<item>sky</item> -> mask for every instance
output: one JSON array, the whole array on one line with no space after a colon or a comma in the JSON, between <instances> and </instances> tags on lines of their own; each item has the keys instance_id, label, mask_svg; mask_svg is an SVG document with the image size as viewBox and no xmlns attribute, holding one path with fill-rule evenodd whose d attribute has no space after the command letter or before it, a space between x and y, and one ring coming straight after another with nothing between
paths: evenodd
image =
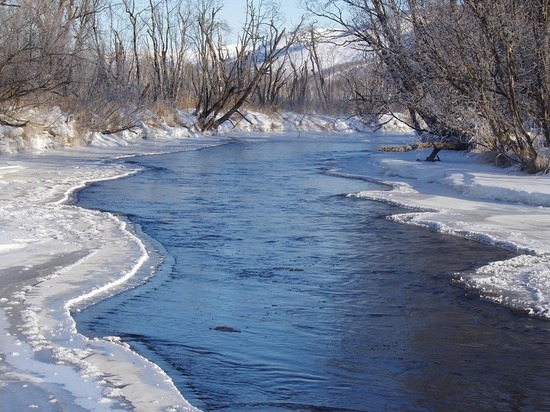
<instances>
[{"instance_id":1,"label":"sky","mask_svg":"<svg viewBox=\"0 0 550 412\"><path fill-rule=\"evenodd\" d=\"M234 41L237 37L237 33L240 29L245 21L245 17L247 0L222 0L224 5L219 15L227 22L232 29L232 34L229 40ZM302 15L306 14L306 11L300 6L301 0L262 0L266 2L272 1L281 5L280 9L282 16L286 22L285 28L292 28L298 24ZM148 7L149 1L147 0L135 0L139 7ZM256 4L261 0L254 0Z\"/></svg>"},{"instance_id":2,"label":"sky","mask_svg":"<svg viewBox=\"0 0 550 412\"><path fill-rule=\"evenodd\" d=\"M238 30L242 25L245 19L246 6L247 0L224 0L224 7L222 11L222 16L234 30ZM287 22L286 27L290 27L294 26L299 22L302 15L306 14L306 11L299 6L300 0L279 0L281 7L280 9L286 22Z\"/></svg>"}]
</instances>

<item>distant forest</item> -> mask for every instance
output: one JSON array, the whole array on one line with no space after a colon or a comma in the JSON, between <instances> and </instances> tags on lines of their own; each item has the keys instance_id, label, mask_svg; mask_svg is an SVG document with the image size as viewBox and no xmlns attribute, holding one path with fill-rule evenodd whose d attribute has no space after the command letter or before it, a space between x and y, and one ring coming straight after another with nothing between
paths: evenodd
<instances>
[{"instance_id":1,"label":"distant forest","mask_svg":"<svg viewBox=\"0 0 550 412\"><path fill-rule=\"evenodd\" d=\"M361 117L366 122L376 121L383 114L400 112L423 140L465 145L485 151L500 165L518 164L530 172L549 171L550 123L550 6L549 0L494 0L490 1L428 0L304 0L308 19L291 29L282 22L276 1L248 0L245 24L231 37L238 40L228 45L229 25L220 17L224 2L214 0L13 0L0 2L0 124L22 128L26 122L21 113L28 108L46 108L56 106L73 117L83 129L111 133L133 128L143 112L171 118L177 109L191 111L197 119L194 127L201 131L216 129L222 122L240 117L244 108L266 111L289 110ZM356 51L354 59L329 65L322 53L326 44Z\"/></svg>"}]
</instances>

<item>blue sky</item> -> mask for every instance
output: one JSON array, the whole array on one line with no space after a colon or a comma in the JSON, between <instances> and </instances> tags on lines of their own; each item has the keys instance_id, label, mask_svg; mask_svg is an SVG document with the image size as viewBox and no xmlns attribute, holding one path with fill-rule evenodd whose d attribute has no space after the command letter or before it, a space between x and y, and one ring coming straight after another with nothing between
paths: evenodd
<instances>
[{"instance_id":1,"label":"blue sky","mask_svg":"<svg viewBox=\"0 0 550 412\"><path fill-rule=\"evenodd\" d=\"M222 0L224 5L221 13L220 14L227 22L233 30L233 34L236 39L236 33L242 26L245 20L246 5L247 1L245 0ZM306 11L300 7L300 0L263 0L266 1L273 1L282 5L280 8L282 15L286 21L286 28L292 28L298 24L302 15L306 14ZM147 0L136 0L137 7L148 7L149 1ZM261 0L253 0L257 3Z\"/></svg>"},{"instance_id":2,"label":"blue sky","mask_svg":"<svg viewBox=\"0 0 550 412\"><path fill-rule=\"evenodd\" d=\"M238 30L244 21L246 8L246 0L224 0L223 16L234 30ZM299 22L301 16L306 13L299 5L299 0L280 0L282 14L287 22L287 27L291 27Z\"/></svg>"}]
</instances>

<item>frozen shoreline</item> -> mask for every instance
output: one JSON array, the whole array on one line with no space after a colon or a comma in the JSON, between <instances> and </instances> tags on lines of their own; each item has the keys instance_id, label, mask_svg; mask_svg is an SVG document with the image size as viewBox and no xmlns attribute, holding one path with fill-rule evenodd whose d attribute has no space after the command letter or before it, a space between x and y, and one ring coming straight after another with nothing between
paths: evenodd
<instances>
[{"instance_id":1,"label":"frozen shoreline","mask_svg":"<svg viewBox=\"0 0 550 412\"><path fill-rule=\"evenodd\" d=\"M170 379L158 366L135 353L115 338L110 340L88 339L78 333L69 311L86 301L96 300L114 293L118 287L137 275L137 280L146 277L154 264L141 240L126 228L126 223L112 214L82 209L66 203L76 191L95 181L125 177L137 171L126 164L109 162L112 158L195 149L221 143L223 138L165 140L123 147L69 149L34 155L0 156L0 219L2 223L0 231L0 332L4 336L0 341L0 404L12 406L15 411L24 409L57 410L69 405L76 410L164 410L196 411L183 397Z\"/></svg>"},{"instance_id":2,"label":"frozen shoreline","mask_svg":"<svg viewBox=\"0 0 550 412\"><path fill-rule=\"evenodd\" d=\"M392 189L388 191L366 191L349 195L400 205L413 210L389 218L401 223L416 225L447 234L471 239L520 253L522 254L505 262L495 262L478 269L474 274L463 276L460 280L466 287L476 291L481 297L527 313L545 318L550 318L550 175L529 175L513 169L505 169L482 163L475 155L445 151L440 154L441 162L424 162L430 150L417 152L391 153L376 152L351 161L344 167L344 173L388 184ZM405 144L406 137L392 137L390 144Z\"/></svg>"},{"instance_id":3,"label":"frozen shoreline","mask_svg":"<svg viewBox=\"0 0 550 412\"><path fill-rule=\"evenodd\" d=\"M186 401L163 371L116 340L88 339L77 333L68 308L93 294L96 299L113 293L112 288L138 273L138 278L146 276L152 264L142 241L126 228L125 222L110 214L80 208L66 204L72 193L94 181L117 178L137 172L127 164L109 162L112 158L195 149L223 143L224 139L204 137L140 142L134 146L73 149L49 152L39 155L4 156L0 157L0 308L0 373L0 405L13 405L15 409L32 408L55 410L67 404L85 410L126 409L130 404L137 410L196 410ZM437 231L475 239L531 254L488 265L463 281L467 286L479 289L482 296L545 317L550 317L550 177L527 175L480 164L475 158L459 153L444 152L440 163L417 162L416 158L426 155L413 152L396 154L368 152L347 161L341 170L335 172L390 183L394 190L363 192L351 195L399 204L417 210L391 217L400 222L424 226ZM411 136L362 135L372 147L387 143L400 144Z\"/></svg>"}]
</instances>

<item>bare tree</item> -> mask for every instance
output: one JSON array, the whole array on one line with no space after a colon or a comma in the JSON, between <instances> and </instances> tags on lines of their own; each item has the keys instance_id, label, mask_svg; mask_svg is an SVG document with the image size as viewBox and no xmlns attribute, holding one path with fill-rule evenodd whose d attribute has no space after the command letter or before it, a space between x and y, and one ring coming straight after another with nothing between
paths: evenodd
<instances>
[{"instance_id":1,"label":"bare tree","mask_svg":"<svg viewBox=\"0 0 550 412\"><path fill-rule=\"evenodd\" d=\"M131 71L129 74L133 72L136 84L140 86L142 82L141 75L140 37L140 35L142 24L141 15L143 10L137 10L135 0L123 0L122 4L124 8L124 12L127 18L131 28L131 41L132 59L133 63L131 66Z\"/></svg>"},{"instance_id":2,"label":"bare tree","mask_svg":"<svg viewBox=\"0 0 550 412\"><path fill-rule=\"evenodd\" d=\"M314 14L331 20L339 25L345 34L349 34L355 38L354 42L367 51L373 51L384 65L388 79L393 85L395 92L392 99L408 109L413 115L413 120L419 115L428 128L420 127L420 122L414 122L421 134L428 133L432 136L437 135L446 139L461 139L464 133L448 124L444 119L424 104L427 93L423 80L424 74L413 53L414 39L412 32L411 22L408 15L412 1L390 0L357 1L350 0L325 3L314 1L308 1L308 7ZM388 102L389 107L393 102Z\"/></svg>"},{"instance_id":3,"label":"bare tree","mask_svg":"<svg viewBox=\"0 0 550 412\"><path fill-rule=\"evenodd\" d=\"M152 58L152 96L155 100L159 98L169 101L177 101L180 96L180 89L182 85L181 75L185 65L185 56L188 46L188 30L190 26L190 10L181 0L172 1L166 0L157 1L149 0L149 17L144 22L147 29L148 40Z\"/></svg>"},{"instance_id":4,"label":"bare tree","mask_svg":"<svg viewBox=\"0 0 550 412\"><path fill-rule=\"evenodd\" d=\"M0 50L0 105L14 109L26 105L37 105L67 94L75 75L75 68L83 57L84 45L88 38L94 17L101 7L101 0L82 0L78 2L62 0L55 2L40 0L30 0L2 11L0 29L0 39L3 46Z\"/></svg>"},{"instance_id":5,"label":"bare tree","mask_svg":"<svg viewBox=\"0 0 550 412\"><path fill-rule=\"evenodd\" d=\"M308 1L311 10L338 23L343 31L350 33L367 49L373 50L383 64L388 82L395 90L387 107L397 104L409 109L413 126L428 140L441 139L447 142L475 142L484 145L510 160L519 162L526 170L535 171L545 168L545 160L540 158L533 126L537 127L548 145L548 92L549 36L548 1L496 0L492 2L441 0L373 0L369 1L345 0L320 4L316 1Z\"/></svg>"},{"instance_id":6,"label":"bare tree","mask_svg":"<svg viewBox=\"0 0 550 412\"><path fill-rule=\"evenodd\" d=\"M534 172L541 168L537 145L537 134L533 132L533 123L544 131L545 104L540 104L548 84L538 66L544 66L544 51L539 48L530 29L536 20L534 14L529 15L529 4L512 0L497 0L490 5L482 2L466 2L459 8L452 9L441 7L431 10L431 14L417 6L416 11L423 13L423 18L417 17L419 13L412 13L416 33L418 61L422 64L423 70L430 75L425 87L431 87L439 83L444 89L442 95L446 99L440 99L449 119L474 135L477 144L483 144L500 155L521 163L525 169ZM483 137L478 128L484 125L491 132ZM442 20L441 14L448 16Z\"/></svg>"},{"instance_id":7,"label":"bare tree","mask_svg":"<svg viewBox=\"0 0 550 412\"><path fill-rule=\"evenodd\" d=\"M292 43L292 36L285 38L285 31L277 20L276 8L262 1L257 4L251 0L247 1L246 21L239 35L237 44L230 48L224 44L224 26L218 17L222 5L210 0L203 0L196 19L195 42L198 53L198 71L195 81L197 100L196 112L198 116L197 126L203 131L217 128L222 123L230 119L242 106L256 90L263 78L272 70L277 59L284 55Z\"/></svg>"}]
</instances>

